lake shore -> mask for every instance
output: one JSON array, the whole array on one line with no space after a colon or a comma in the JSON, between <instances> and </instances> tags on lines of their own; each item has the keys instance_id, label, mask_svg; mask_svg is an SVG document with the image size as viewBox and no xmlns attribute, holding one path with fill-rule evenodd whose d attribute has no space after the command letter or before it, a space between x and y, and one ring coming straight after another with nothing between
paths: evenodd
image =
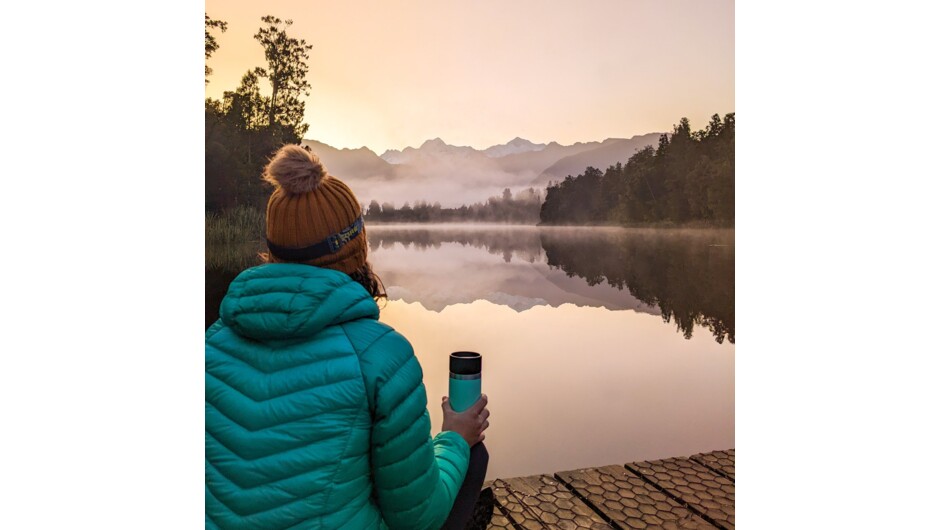
<instances>
[{"instance_id":1,"label":"lake shore","mask_svg":"<svg viewBox=\"0 0 940 530\"><path fill-rule=\"evenodd\" d=\"M371 221L366 218L367 226L411 226L415 227L426 226L446 226L450 227L471 226L502 227L533 227L538 228L547 227L592 228L626 228L675 229L713 229L720 230L735 229L735 224L702 221L693 221L682 223L678 223L666 221L643 223L617 224L578 224L544 223L529 224L508 222L479 222L467 221L445 222L399 221L395 222L377 221Z\"/></svg>"}]
</instances>

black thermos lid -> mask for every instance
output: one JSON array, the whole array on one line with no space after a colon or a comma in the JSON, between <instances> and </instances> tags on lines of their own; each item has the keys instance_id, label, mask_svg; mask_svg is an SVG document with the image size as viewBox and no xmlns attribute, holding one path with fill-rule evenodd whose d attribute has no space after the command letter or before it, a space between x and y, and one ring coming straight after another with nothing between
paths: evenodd
<instances>
[{"instance_id":1,"label":"black thermos lid","mask_svg":"<svg viewBox=\"0 0 940 530\"><path fill-rule=\"evenodd\" d=\"M455 374L466 375L480 374L482 366L482 358L480 354L475 352L459 351L450 354L450 372Z\"/></svg>"}]
</instances>

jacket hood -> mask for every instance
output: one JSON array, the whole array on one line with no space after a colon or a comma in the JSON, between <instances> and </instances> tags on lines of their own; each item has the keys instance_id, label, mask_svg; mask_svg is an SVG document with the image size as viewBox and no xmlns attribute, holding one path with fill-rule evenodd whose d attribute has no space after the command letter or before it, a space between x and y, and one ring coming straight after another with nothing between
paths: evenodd
<instances>
[{"instance_id":1,"label":"jacket hood","mask_svg":"<svg viewBox=\"0 0 940 530\"><path fill-rule=\"evenodd\" d=\"M220 320L240 335L257 340L304 338L314 335L329 326L363 318L378 319L379 311L377 305L365 288L343 272L300 264L273 263L244 270L232 282L220 306Z\"/></svg>"}]
</instances>

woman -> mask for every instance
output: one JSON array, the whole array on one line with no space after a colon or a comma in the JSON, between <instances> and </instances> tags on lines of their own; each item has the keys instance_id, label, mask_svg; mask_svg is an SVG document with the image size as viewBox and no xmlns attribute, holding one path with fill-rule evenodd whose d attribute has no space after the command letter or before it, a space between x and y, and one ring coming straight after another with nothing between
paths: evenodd
<instances>
[{"instance_id":1,"label":"woman","mask_svg":"<svg viewBox=\"0 0 940 530\"><path fill-rule=\"evenodd\" d=\"M464 528L471 517L489 459L482 441L489 424L486 395L467 411L457 414L443 398L444 419L441 433L431 439L427 399L420 366L407 339L379 321L376 300L386 295L367 261L367 244L359 203L348 186L328 174L315 155L297 145L282 147L264 170L264 178L275 186L266 210L267 264L244 271L232 282L220 308L220 319L206 331L206 528L270 529L293 528L410 529Z\"/></svg>"}]
</instances>

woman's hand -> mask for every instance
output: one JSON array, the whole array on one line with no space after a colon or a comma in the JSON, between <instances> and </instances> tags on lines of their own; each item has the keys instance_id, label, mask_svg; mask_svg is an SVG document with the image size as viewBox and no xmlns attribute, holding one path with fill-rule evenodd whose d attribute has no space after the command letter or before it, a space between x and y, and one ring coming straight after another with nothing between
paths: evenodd
<instances>
[{"instance_id":1,"label":"woman's hand","mask_svg":"<svg viewBox=\"0 0 940 530\"><path fill-rule=\"evenodd\" d=\"M489 426L488 418L490 413L486 407L488 400L484 393L470 408L462 412L457 412L453 410L446 395L442 397L443 420L442 431L454 431L461 435L471 447L484 440L485 436L484 432Z\"/></svg>"}]
</instances>

